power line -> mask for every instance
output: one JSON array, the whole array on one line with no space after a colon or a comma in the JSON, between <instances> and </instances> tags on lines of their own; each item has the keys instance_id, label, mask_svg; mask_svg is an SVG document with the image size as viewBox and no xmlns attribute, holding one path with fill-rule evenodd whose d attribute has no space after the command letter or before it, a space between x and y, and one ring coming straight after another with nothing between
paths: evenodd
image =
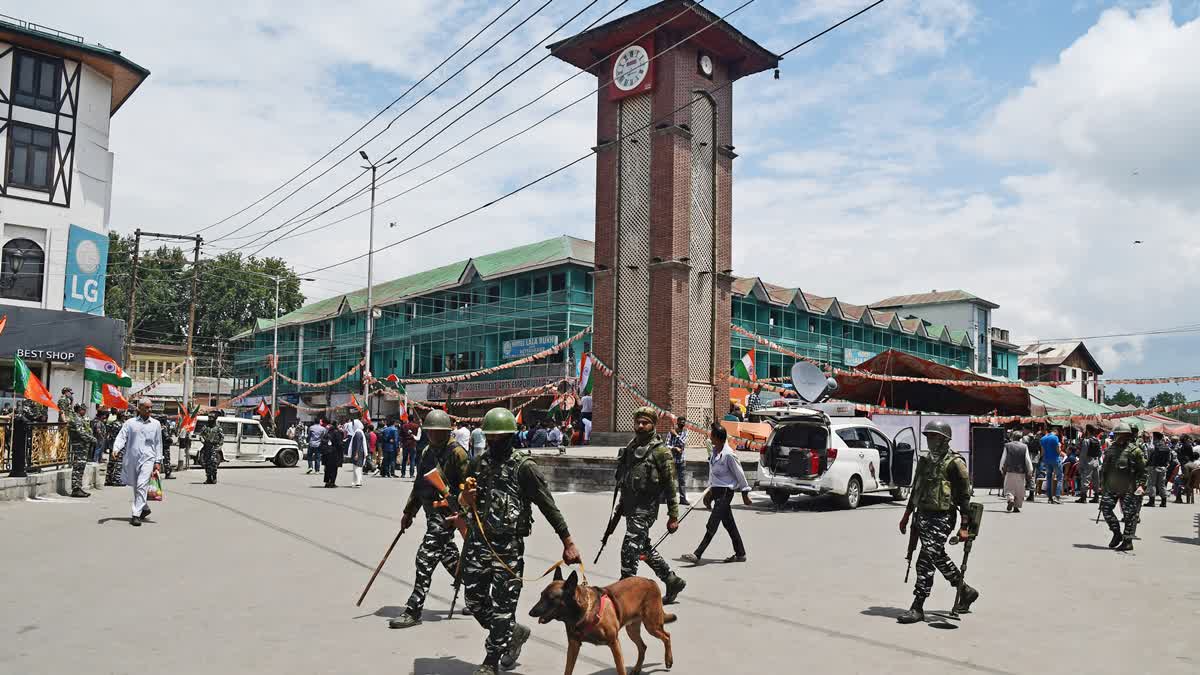
<instances>
[{"instance_id":1,"label":"power line","mask_svg":"<svg viewBox=\"0 0 1200 675\"><path fill-rule=\"evenodd\" d=\"M394 117L388 125L356 150L349 153L340 160L304 183L254 218L223 236L215 238L215 242L241 230L260 219L299 191L326 175L333 169L353 156L369 143L384 133L393 123L438 91L499 44L535 17L555 0L546 0L542 5L469 61ZM339 191L362 176L367 171L364 171L342 185L335 192ZM326 197L304 210L294 218L302 217L304 213L319 205Z\"/></svg>"},{"instance_id":2,"label":"power line","mask_svg":"<svg viewBox=\"0 0 1200 675\"><path fill-rule=\"evenodd\" d=\"M531 53L543 42L551 38L600 1L591 0L585 6L495 73L469 93L388 151L382 153L381 157L386 157L426 131L440 120L488 86L502 74L514 66ZM412 152L418 151L466 116L550 58L549 54L519 72L505 83L499 86L471 107L462 113L428 138ZM305 222L298 223L289 231L264 244L253 252L256 254L285 236L290 234L312 220L329 210L317 214ZM588 25L583 32L590 29L629 1L623 0ZM315 207L338 194L348 184L343 184L311 207ZM414 153L410 152L402 161L384 170L382 176L386 177ZM335 208L365 193L365 188L331 208ZM265 232L264 234L277 231L293 223L294 219Z\"/></svg>"},{"instance_id":3,"label":"power line","mask_svg":"<svg viewBox=\"0 0 1200 675\"><path fill-rule=\"evenodd\" d=\"M574 79L600 64L692 10L689 6L666 21L651 28L628 44L597 60L587 68L581 69L531 100L470 134L427 160L396 175L378 182L379 186L395 181L440 159L477 136L521 111L531 106ZM519 137L578 104L588 99L612 82L608 79L594 89L552 112L521 130L398 194L378 202L377 206L390 202L414 191L450 173ZM724 20L751 3L747 2L666 49L657 52L649 61L654 61L710 27L719 21ZM339 224L370 210L362 209L341 218L299 233L298 238ZM305 220L302 226L367 193L364 188L336 204ZM448 125L396 164L396 168L448 128ZM388 168L384 177L394 169ZM282 237L274 239L272 243L279 241ZM285 237L298 228L293 228ZM254 235L266 234L269 230Z\"/></svg>"},{"instance_id":4,"label":"power line","mask_svg":"<svg viewBox=\"0 0 1200 675\"><path fill-rule=\"evenodd\" d=\"M197 234L218 226L254 207L276 193L323 161L375 121L456 56L519 4L522 0L515 0L512 3L442 61L348 136L312 163L271 191L234 213L212 224L198 230ZM378 137L378 134L353 151L361 150L366 144ZM395 120L394 118L380 133L387 131Z\"/></svg>"}]
</instances>

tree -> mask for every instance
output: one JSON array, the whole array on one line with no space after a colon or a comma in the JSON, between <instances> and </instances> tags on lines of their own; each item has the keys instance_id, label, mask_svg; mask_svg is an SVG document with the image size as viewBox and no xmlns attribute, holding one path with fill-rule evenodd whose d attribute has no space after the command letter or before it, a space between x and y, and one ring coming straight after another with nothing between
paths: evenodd
<instances>
[{"instance_id":1,"label":"tree","mask_svg":"<svg viewBox=\"0 0 1200 675\"><path fill-rule=\"evenodd\" d=\"M1131 405L1140 408L1145 407L1145 402L1142 396L1133 394L1122 387L1111 396L1105 396L1105 404L1115 406L1126 406Z\"/></svg>"},{"instance_id":2,"label":"tree","mask_svg":"<svg viewBox=\"0 0 1200 675\"><path fill-rule=\"evenodd\" d=\"M298 309L304 302L299 279L282 258L245 258L239 253L227 252L214 259L201 259L196 311L196 335L198 339L225 339L253 325L255 318L272 318L275 311L275 282L263 276L280 277L280 315ZM159 248L143 251L139 257L135 320L132 330L132 341L168 344L186 343L192 280L191 251L165 245ZM128 297L134 238L111 232L105 310L109 317L124 319L128 316Z\"/></svg>"},{"instance_id":3,"label":"tree","mask_svg":"<svg viewBox=\"0 0 1200 675\"><path fill-rule=\"evenodd\" d=\"M1147 407L1151 407L1168 406L1182 404L1187 402L1187 396L1181 392L1170 392L1164 391L1157 394L1148 401Z\"/></svg>"}]
</instances>

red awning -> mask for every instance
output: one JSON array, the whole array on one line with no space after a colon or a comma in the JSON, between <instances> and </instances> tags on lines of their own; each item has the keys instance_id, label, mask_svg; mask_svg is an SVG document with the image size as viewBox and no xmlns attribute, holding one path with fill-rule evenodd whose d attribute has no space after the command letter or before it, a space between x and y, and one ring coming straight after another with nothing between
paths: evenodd
<instances>
[{"instance_id":1,"label":"red awning","mask_svg":"<svg viewBox=\"0 0 1200 675\"><path fill-rule=\"evenodd\" d=\"M1021 386L994 386L992 381L974 373L943 365L900 351L888 350L861 364L856 370L878 374L962 381L962 385L896 381L882 381L841 373L836 376L839 387L834 396L839 399L865 404L880 405L885 401L889 407L954 414L988 415L994 412L999 415L1031 415L1031 404L1028 390ZM990 382L988 387L971 386L973 382Z\"/></svg>"}]
</instances>

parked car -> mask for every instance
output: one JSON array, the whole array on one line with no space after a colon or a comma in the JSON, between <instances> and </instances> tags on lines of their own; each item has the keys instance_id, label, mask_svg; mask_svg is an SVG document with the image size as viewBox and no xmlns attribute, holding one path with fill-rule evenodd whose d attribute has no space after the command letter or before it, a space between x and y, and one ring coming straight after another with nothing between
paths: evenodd
<instances>
[{"instance_id":1,"label":"parked car","mask_svg":"<svg viewBox=\"0 0 1200 675\"><path fill-rule=\"evenodd\" d=\"M916 437L912 428L904 428L889 440L869 418L854 416L853 404L808 404L762 409L756 416L774 425L761 454L754 488L767 492L776 505L783 505L793 495L835 495L846 509L858 508L863 494L889 492L893 499L904 499L911 485L916 456Z\"/></svg>"},{"instance_id":2,"label":"parked car","mask_svg":"<svg viewBox=\"0 0 1200 675\"><path fill-rule=\"evenodd\" d=\"M217 458L221 462L234 459L246 461L270 461L281 467L295 467L300 459L298 448L292 439L270 437L257 419L221 416L217 421L224 435L224 441ZM188 454L194 463L200 464L199 454L202 447L199 436L209 422L206 417L198 422Z\"/></svg>"}]
</instances>

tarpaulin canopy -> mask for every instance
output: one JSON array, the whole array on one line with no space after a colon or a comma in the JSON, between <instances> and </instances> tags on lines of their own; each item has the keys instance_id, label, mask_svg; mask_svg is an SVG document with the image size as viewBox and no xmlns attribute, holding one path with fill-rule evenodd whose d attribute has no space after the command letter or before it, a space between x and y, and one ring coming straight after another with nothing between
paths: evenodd
<instances>
[{"instance_id":1,"label":"tarpaulin canopy","mask_svg":"<svg viewBox=\"0 0 1200 675\"><path fill-rule=\"evenodd\" d=\"M1137 427L1139 433L1151 433L1158 432L1168 435L1200 435L1200 425L1194 425L1159 414L1144 414L1125 418L1109 420L1105 422L1104 427L1111 429L1123 422Z\"/></svg>"},{"instance_id":2,"label":"tarpaulin canopy","mask_svg":"<svg viewBox=\"0 0 1200 675\"><path fill-rule=\"evenodd\" d=\"M987 415L995 412L1001 415L1030 415L1031 397L1028 388L1018 385L1004 386L974 373L943 365L895 350L888 350L859 365L855 370L878 374L962 381L961 385L955 384L900 381L881 381L839 372L836 378L839 386L835 396L840 399L861 403L879 405L886 401L889 407L953 414ZM972 385L984 382L989 386Z\"/></svg>"}]
</instances>

